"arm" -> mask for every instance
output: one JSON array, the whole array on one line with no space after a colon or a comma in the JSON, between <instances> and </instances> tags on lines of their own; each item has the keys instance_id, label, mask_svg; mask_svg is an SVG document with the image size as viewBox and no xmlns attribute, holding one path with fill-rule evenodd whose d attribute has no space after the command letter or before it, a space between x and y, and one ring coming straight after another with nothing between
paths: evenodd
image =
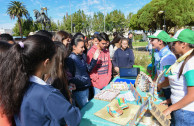
<instances>
[{"instance_id":1,"label":"arm","mask_svg":"<svg viewBox=\"0 0 194 126\"><path fill-rule=\"evenodd\" d=\"M68 102L65 98L58 90L53 90L55 91L52 91L48 97L47 97L45 105L47 109L51 116L51 117L55 118L56 121L59 122L59 125L64 125L66 124L72 126L78 126L81 120L81 115L80 110L76 107L75 107Z\"/></svg>"},{"instance_id":2,"label":"arm","mask_svg":"<svg viewBox=\"0 0 194 126\"><path fill-rule=\"evenodd\" d=\"M166 87L170 85L169 82L169 80L166 76L165 79L163 82L159 83L157 87L158 87L158 90L161 90L161 88Z\"/></svg>"},{"instance_id":3,"label":"arm","mask_svg":"<svg viewBox=\"0 0 194 126\"><path fill-rule=\"evenodd\" d=\"M100 50L98 48L93 55L93 57L90 62L91 63L86 63L87 65L88 72L91 72L94 67L96 66L97 60L100 54ZM90 56L89 58L91 58Z\"/></svg>"},{"instance_id":4,"label":"arm","mask_svg":"<svg viewBox=\"0 0 194 126\"><path fill-rule=\"evenodd\" d=\"M171 112L182 108L194 101L194 92L193 94L194 90L194 86L189 86L188 88L187 86L188 92L179 102L178 102L172 105L162 113L166 114L164 115L169 115Z\"/></svg>"}]
</instances>

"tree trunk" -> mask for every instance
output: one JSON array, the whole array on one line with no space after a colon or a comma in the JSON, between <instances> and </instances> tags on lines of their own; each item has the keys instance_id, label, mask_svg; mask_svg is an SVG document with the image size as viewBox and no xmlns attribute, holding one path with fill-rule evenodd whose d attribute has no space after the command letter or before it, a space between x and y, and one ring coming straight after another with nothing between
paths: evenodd
<instances>
[{"instance_id":1,"label":"tree trunk","mask_svg":"<svg viewBox=\"0 0 194 126\"><path fill-rule=\"evenodd\" d=\"M20 35L23 40L23 36L21 23L21 19L22 18L18 17L18 21L20 34Z\"/></svg>"}]
</instances>

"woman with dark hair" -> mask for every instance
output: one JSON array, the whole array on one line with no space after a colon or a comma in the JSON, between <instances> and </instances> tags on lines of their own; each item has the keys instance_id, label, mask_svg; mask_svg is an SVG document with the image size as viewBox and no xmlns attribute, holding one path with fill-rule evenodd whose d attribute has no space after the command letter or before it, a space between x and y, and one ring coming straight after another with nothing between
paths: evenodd
<instances>
[{"instance_id":1,"label":"woman with dark hair","mask_svg":"<svg viewBox=\"0 0 194 126\"><path fill-rule=\"evenodd\" d=\"M13 116L6 116L8 115L3 113L3 108L2 107L4 106L1 106L0 109L0 124L3 126L11 126L15 124L14 121ZM9 43L4 41L0 41L0 61L2 57L3 58L7 51L11 48L11 44L9 44Z\"/></svg>"},{"instance_id":2,"label":"woman with dark hair","mask_svg":"<svg viewBox=\"0 0 194 126\"><path fill-rule=\"evenodd\" d=\"M57 31L53 37L53 41L57 41L62 42L67 48L69 44L70 46L71 40L70 42L70 37L69 33L68 33L64 31L58 31L58 33Z\"/></svg>"},{"instance_id":3,"label":"woman with dark hair","mask_svg":"<svg viewBox=\"0 0 194 126\"><path fill-rule=\"evenodd\" d=\"M110 57L112 61L113 55L114 57L114 52L119 48L121 47L121 41L122 35L121 34L117 34L114 38L109 47Z\"/></svg>"},{"instance_id":4,"label":"woman with dark hair","mask_svg":"<svg viewBox=\"0 0 194 126\"><path fill-rule=\"evenodd\" d=\"M37 35L33 35L24 40L24 42L20 42L11 47L8 52L4 57L0 59L0 95L0 104L3 109L3 112L8 116L14 116L16 125L30 126L57 125L79 125L80 120L81 116L79 109L72 106L58 90L52 86L47 84L42 79L44 75L49 73L50 69L53 65L53 57L55 54L55 46L53 42L48 38L43 36Z\"/></svg>"},{"instance_id":5,"label":"woman with dark hair","mask_svg":"<svg viewBox=\"0 0 194 126\"><path fill-rule=\"evenodd\" d=\"M54 42L56 49L56 53L53 59L54 63L53 62L53 66L49 75L46 76L45 81L46 79L48 83L52 84L52 86L60 90L61 92L72 105L71 91L70 93L71 90L68 89L68 81L66 69L64 61L65 62L66 55L67 57L66 50L65 45L64 45L60 42L54 41ZM70 84L70 86L74 89L75 89L75 85Z\"/></svg>"},{"instance_id":6,"label":"woman with dark hair","mask_svg":"<svg viewBox=\"0 0 194 126\"><path fill-rule=\"evenodd\" d=\"M163 102L168 104L171 103L173 104L167 109L163 112L165 115L169 115L172 111L173 116L172 117L173 121L174 119L175 126L192 126L194 125L194 121L192 117L194 117L194 66L194 31L187 29L180 29L182 30L178 30L174 37L169 39L168 42L173 42L173 46L172 47L175 51L176 54L180 54L182 56L167 70L166 74L168 74L168 77L171 88L171 92L172 92L170 99L167 100Z\"/></svg>"},{"instance_id":7,"label":"woman with dark hair","mask_svg":"<svg viewBox=\"0 0 194 126\"><path fill-rule=\"evenodd\" d=\"M77 38L73 38L71 43L73 48L73 50L69 57L73 62L73 65L72 62L68 62L67 65L69 68L70 73L74 76L73 77L69 82L74 84L76 85L76 89L77 90L73 91L73 95L74 95L77 102L80 108L81 108L88 102L89 92L89 88L91 85L91 81L88 73L91 72L95 65L96 65L97 59L100 53L99 50L96 51L91 62L88 65L86 62L83 56L84 46L84 41L81 39Z\"/></svg>"}]
</instances>

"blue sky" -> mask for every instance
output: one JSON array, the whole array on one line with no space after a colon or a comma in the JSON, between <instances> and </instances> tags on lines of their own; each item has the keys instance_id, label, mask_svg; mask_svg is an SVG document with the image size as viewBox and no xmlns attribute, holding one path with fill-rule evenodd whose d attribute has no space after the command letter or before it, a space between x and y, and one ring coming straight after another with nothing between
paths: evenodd
<instances>
[{"instance_id":1,"label":"blue sky","mask_svg":"<svg viewBox=\"0 0 194 126\"><path fill-rule=\"evenodd\" d=\"M66 13L70 14L73 13L80 9L85 11L84 12L88 15L92 15L95 11L96 12L100 11L104 13L104 7L105 9L105 13L108 13L116 9L120 10L126 15L128 15L130 11L131 12L135 13L145 5L151 1L152 0L19 0L17 1L23 2L29 12L31 17L35 19L33 12L34 8L40 11L41 7L47 7L48 9L48 16L52 18L55 22L60 21L61 21L63 17ZM0 12L1 10L0 17L0 30L1 28L8 29L13 28L17 20L18 19L11 20L9 16L6 13L9 4L11 0L0 0ZM71 13L70 12L70 3L71 5Z\"/></svg>"}]
</instances>

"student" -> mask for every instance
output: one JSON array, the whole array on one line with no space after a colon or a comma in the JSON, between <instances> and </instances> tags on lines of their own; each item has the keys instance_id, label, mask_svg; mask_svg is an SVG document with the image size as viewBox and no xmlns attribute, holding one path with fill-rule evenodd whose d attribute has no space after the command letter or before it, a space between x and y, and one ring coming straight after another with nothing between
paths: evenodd
<instances>
[{"instance_id":1,"label":"student","mask_svg":"<svg viewBox=\"0 0 194 126\"><path fill-rule=\"evenodd\" d=\"M93 39L92 43L93 41L92 46L94 45L97 46L99 43L98 37L99 33L97 31L93 36Z\"/></svg>"},{"instance_id":2,"label":"student","mask_svg":"<svg viewBox=\"0 0 194 126\"><path fill-rule=\"evenodd\" d=\"M13 121L14 121L13 116L9 116L9 117L5 114L3 112L3 106L1 106L0 109L0 124L3 126L11 126L15 124ZM8 43L4 41L0 41L0 59L3 58L3 57L6 53L11 47L11 44Z\"/></svg>"},{"instance_id":3,"label":"student","mask_svg":"<svg viewBox=\"0 0 194 126\"><path fill-rule=\"evenodd\" d=\"M69 33L68 33L64 31L58 31L58 33L57 31L53 37L53 41L57 41L62 42L67 48L69 44L70 46L71 40L70 42L70 37Z\"/></svg>"},{"instance_id":4,"label":"student","mask_svg":"<svg viewBox=\"0 0 194 126\"><path fill-rule=\"evenodd\" d=\"M80 120L81 116L80 112L78 108L72 106L59 91L52 86L47 84L41 79L43 75L49 73L50 69L53 65L53 61L52 59L55 53L55 47L53 42L49 38L42 36L34 35L30 36L23 42L16 44L9 49L7 55L0 60L0 90L1 108L3 104L3 112L9 116L14 116L16 125L19 126L28 126L59 125L79 125Z\"/></svg>"},{"instance_id":5,"label":"student","mask_svg":"<svg viewBox=\"0 0 194 126\"><path fill-rule=\"evenodd\" d=\"M5 34L0 34L0 40L3 41L8 42L10 44L15 44L14 39L13 41L13 36L9 35L11 34L3 33Z\"/></svg>"},{"instance_id":6,"label":"student","mask_svg":"<svg viewBox=\"0 0 194 126\"><path fill-rule=\"evenodd\" d=\"M52 39L54 41L58 41L64 44L66 48L66 52L67 58L69 56L72 50L71 45L71 41L70 34L64 31L59 31L57 32L56 32Z\"/></svg>"},{"instance_id":7,"label":"student","mask_svg":"<svg viewBox=\"0 0 194 126\"><path fill-rule=\"evenodd\" d=\"M69 70L73 77L72 78L69 82L74 84L76 85L76 89L77 90L73 91L73 95L74 95L77 102L80 108L81 108L88 102L89 94L89 88L91 85L91 81L88 73L91 72L95 65L96 65L98 57L100 53L99 50L95 51L95 53L90 63L87 64L83 57L84 46L84 42L83 40L78 38L74 38L73 40L72 38L72 43L73 50L69 57L73 62L73 64L70 62L67 63Z\"/></svg>"},{"instance_id":8,"label":"student","mask_svg":"<svg viewBox=\"0 0 194 126\"><path fill-rule=\"evenodd\" d=\"M49 75L46 76L46 79L48 83L52 84L52 86L60 90L61 92L65 97L72 105L73 101L71 97L71 91L76 89L76 88L74 84L68 84L67 72L66 71L65 65L64 61L65 63L66 53L66 49L64 44L60 42L54 41L54 42L56 49L56 53L53 60L54 60L53 66ZM68 87L71 87L71 89L68 89Z\"/></svg>"},{"instance_id":9,"label":"student","mask_svg":"<svg viewBox=\"0 0 194 126\"><path fill-rule=\"evenodd\" d=\"M95 67L90 74L91 81L94 88L94 95L96 94L109 83L111 79L112 69L112 64L110 58L109 52L110 51L106 50L107 45L107 41L109 41L108 35L107 34L103 32L98 35L99 44L96 46L97 45L92 46L92 47L89 51L87 55L87 61L88 65L92 60L92 56L93 57L96 51L96 50L100 50L100 55L99 55L97 63Z\"/></svg>"},{"instance_id":10,"label":"student","mask_svg":"<svg viewBox=\"0 0 194 126\"><path fill-rule=\"evenodd\" d=\"M121 48L117 49L114 54L113 60L111 61L113 61L113 65L116 72L119 74L119 68L122 67L128 68L132 68L134 64L134 55L132 49L130 49L128 43L128 39L126 38L122 38L121 41Z\"/></svg>"},{"instance_id":11,"label":"student","mask_svg":"<svg viewBox=\"0 0 194 126\"><path fill-rule=\"evenodd\" d=\"M128 35L128 40L129 48L132 49L133 49L132 43L133 41L133 36L132 32L129 32Z\"/></svg>"},{"instance_id":12,"label":"student","mask_svg":"<svg viewBox=\"0 0 194 126\"><path fill-rule=\"evenodd\" d=\"M114 38L109 47L109 49L111 61L113 57L116 50L121 47L121 41L122 35L121 34L117 34Z\"/></svg>"},{"instance_id":13,"label":"student","mask_svg":"<svg viewBox=\"0 0 194 126\"><path fill-rule=\"evenodd\" d=\"M151 42L153 50L154 49L155 49L159 50L158 54L159 56L159 60L157 60L158 62L156 68L157 66L156 71L157 69L157 75L159 75L162 71L166 69L176 61L176 58L174 54L172 53L167 45L167 41L170 37L166 32L162 30L160 30L156 31L153 35L147 37L151 38L150 42ZM163 89L162 90L164 93L165 98L168 99L169 99L171 94L170 89L168 78L163 76L159 82L158 86L158 90L159 90Z\"/></svg>"},{"instance_id":14,"label":"student","mask_svg":"<svg viewBox=\"0 0 194 126\"><path fill-rule=\"evenodd\" d=\"M172 94L170 100L167 100L162 103L172 103L172 105L163 112L165 115L169 115L172 111L173 116L172 117L174 120L175 126L192 126L194 125L194 121L192 117L194 117L194 66L194 31L187 29L180 29L182 30L178 30L174 37L169 39L169 42L173 42L173 44L172 48L174 48L176 54L180 54L181 56L176 62L176 63L171 66L167 71L168 76Z\"/></svg>"},{"instance_id":15,"label":"student","mask_svg":"<svg viewBox=\"0 0 194 126\"><path fill-rule=\"evenodd\" d=\"M51 33L46 30L39 30L39 31L35 33L35 35L39 35L47 37L52 40L52 35L53 37L52 33Z\"/></svg>"}]
</instances>

